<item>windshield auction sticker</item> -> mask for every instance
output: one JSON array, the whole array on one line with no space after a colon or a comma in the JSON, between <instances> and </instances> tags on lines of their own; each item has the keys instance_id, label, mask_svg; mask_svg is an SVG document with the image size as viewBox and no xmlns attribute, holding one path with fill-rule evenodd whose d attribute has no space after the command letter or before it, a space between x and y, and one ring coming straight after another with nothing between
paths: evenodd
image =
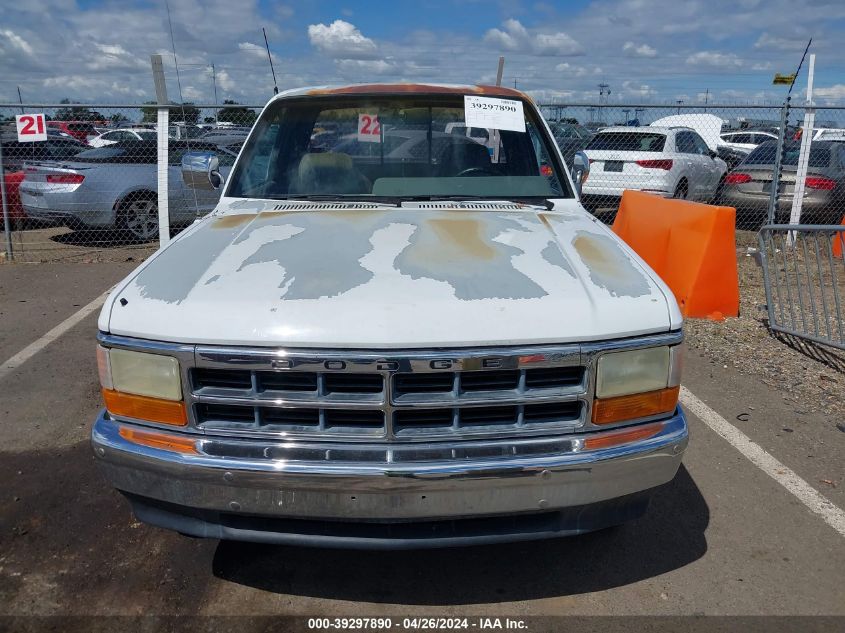
<instances>
[{"instance_id":1,"label":"windshield auction sticker","mask_svg":"<svg viewBox=\"0 0 845 633\"><path fill-rule=\"evenodd\" d=\"M477 127L491 129L525 132L525 122L522 101L496 98L465 95L465 124L469 127Z\"/></svg>"}]
</instances>

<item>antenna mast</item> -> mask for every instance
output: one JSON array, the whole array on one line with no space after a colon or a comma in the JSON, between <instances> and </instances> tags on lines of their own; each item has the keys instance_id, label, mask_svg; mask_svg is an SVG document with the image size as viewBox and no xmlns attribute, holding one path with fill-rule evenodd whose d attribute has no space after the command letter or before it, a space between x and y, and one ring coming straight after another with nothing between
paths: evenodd
<instances>
[{"instance_id":1,"label":"antenna mast","mask_svg":"<svg viewBox=\"0 0 845 633\"><path fill-rule=\"evenodd\" d=\"M270 65L274 83L274 95L278 95L278 88L271 54L269 48L268 39L267 41L266 31L264 27L262 27L262 31L264 36L266 51L267 49L268 58Z\"/></svg>"}]
</instances>

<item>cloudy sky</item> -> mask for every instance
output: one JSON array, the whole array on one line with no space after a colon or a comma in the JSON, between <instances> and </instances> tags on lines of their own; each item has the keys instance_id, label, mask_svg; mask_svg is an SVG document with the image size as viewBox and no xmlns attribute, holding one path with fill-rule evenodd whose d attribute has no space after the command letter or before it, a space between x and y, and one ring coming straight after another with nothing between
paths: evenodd
<instances>
[{"instance_id":1,"label":"cloudy sky","mask_svg":"<svg viewBox=\"0 0 845 633\"><path fill-rule=\"evenodd\" d=\"M818 102L845 104L845 62L840 44L845 36L845 0L809 0L803 5L790 0L578 0L562 2L522 0L394 0L390 2L334 0L276 2L269 0L169 0L183 100L214 103L212 64L215 70L218 99L261 104L273 93L261 28L267 29L280 87L378 81L443 81L453 83L493 83L499 54L506 57L504 82L544 100L597 101L599 83L609 83L612 103L698 101L726 103L767 102L782 99L783 88L770 85L775 72L793 72L809 36L817 53L816 82ZM4 0L0 28L0 102L17 101L18 85L26 102L54 102L64 98L91 103L131 103L153 98L149 57L153 52L165 54L170 97L179 100L165 0Z\"/></svg>"}]
</instances>

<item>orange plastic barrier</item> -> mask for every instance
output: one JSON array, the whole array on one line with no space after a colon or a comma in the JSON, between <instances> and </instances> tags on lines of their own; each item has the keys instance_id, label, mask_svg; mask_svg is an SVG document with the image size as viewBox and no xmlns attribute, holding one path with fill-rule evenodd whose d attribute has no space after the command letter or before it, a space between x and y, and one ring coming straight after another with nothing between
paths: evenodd
<instances>
[{"instance_id":1,"label":"orange plastic barrier","mask_svg":"<svg viewBox=\"0 0 845 633\"><path fill-rule=\"evenodd\" d=\"M735 209L665 198L636 191L624 191L619 209L612 228L664 281L674 294L685 317L720 319L729 316L739 316L739 293L735 238Z\"/></svg>"},{"instance_id":2,"label":"orange plastic barrier","mask_svg":"<svg viewBox=\"0 0 845 633\"><path fill-rule=\"evenodd\" d=\"M833 256L837 258L843 258L843 248L842 243L845 238L845 231L834 234L832 240L832 246ZM841 224L845 227L845 217L844 215Z\"/></svg>"}]
</instances>

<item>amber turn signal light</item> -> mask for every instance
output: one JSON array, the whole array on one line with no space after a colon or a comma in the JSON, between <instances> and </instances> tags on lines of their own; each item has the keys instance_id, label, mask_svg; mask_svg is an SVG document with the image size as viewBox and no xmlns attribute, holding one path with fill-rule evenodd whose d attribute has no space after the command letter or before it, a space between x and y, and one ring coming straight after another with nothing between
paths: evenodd
<instances>
[{"instance_id":1,"label":"amber turn signal light","mask_svg":"<svg viewBox=\"0 0 845 633\"><path fill-rule=\"evenodd\" d=\"M613 432L603 433L595 437L587 438L584 442L584 448L589 450L594 449L607 448L649 438L659 433L663 426L663 423L656 423L647 425L637 426L617 432Z\"/></svg>"},{"instance_id":2,"label":"amber turn signal light","mask_svg":"<svg viewBox=\"0 0 845 633\"><path fill-rule=\"evenodd\" d=\"M186 454L198 454L194 439L159 432L138 430L122 426L119 431L120 436L129 441L141 445L159 449L173 451Z\"/></svg>"},{"instance_id":3,"label":"amber turn signal light","mask_svg":"<svg viewBox=\"0 0 845 633\"><path fill-rule=\"evenodd\" d=\"M592 418L593 424L602 425L626 421L673 411L677 404L680 386L676 386L659 390L616 397L595 399L593 403Z\"/></svg>"},{"instance_id":4,"label":"amber turn signal light","mask_svg":"<svg viewBox=\"0 0 845 633\"><path fill-rule=\"evenodd\" d=\"M187 413L183 401L173 401L130 394L107 389L101 389L107 410L112 414L152 422L177 426L185 426L187 422Z\"/></svg>"}]
</instances>

